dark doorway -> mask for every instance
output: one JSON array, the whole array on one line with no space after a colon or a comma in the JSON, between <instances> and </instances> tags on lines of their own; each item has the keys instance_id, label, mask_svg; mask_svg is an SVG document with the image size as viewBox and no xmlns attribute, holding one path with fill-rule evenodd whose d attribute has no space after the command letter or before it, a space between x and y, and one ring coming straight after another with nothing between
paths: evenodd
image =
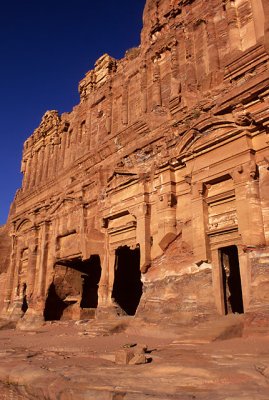
<instances>
[{"instance_id":1,"label":"dark doorway","mask_svg":"<svg viewBox=\"0 0 269 400\"><path fill-rule=\"evenodd\" d=\"M64 311L67 307L71 307L77 302L81 308L97 308L98 304L98 286L101 275L101 268L100 257L97 255L92 255L89 259L84 261L79 258L59 261L54 267L55 271L53 281L50 286L47 295L44 312L44 317L46 321L55 320L59 320L62 318ZM67 309L63 318L68 318L67 313Z\"/></svg>"},{"instance_id":2,"label":"dark doorway","mask_svg":"<svg viewBox=\"0 0 269 400\"><path fill-rule=\"evenodd\" d=\"M241 280L239 262L237 246L232 246L224 247L220 249L221 264L222 272L223 288L224 302L225 314L234 313L244 313Z\"/></svg>"},{"instance_id":3,"label":"dark doorway","mask_svg":"<svg viewBox=\"0 0 269 400\"><path fill-rule=\"evenodd\" d=\"M137 308L139 304L142 293L142 287L140 265L140 249L138 248L131 250L128 246L124 246L117 249L116 252L115 275L112 296L120 307L129 315L135 315Z\"/></svg>"},{"instance_id":4,"label":"dark doorway","mask_svg":"<svg viewBox=\"0 0 269 400\"><path fill-rule=\"evenodd\" d=\"M27 296L26 292L27 288L27 287L26 283L23 283L23 293L22 291L23 298L21 310L23 311L24 314L28 309Z\"/></svg>"},{"instance_id":5,"label":"dark doorway","mask_svg":"<svg viewBox=\"0 0 269 400\"><path fill-rule=\"evenodd\" d=\"M100 257L97 255L93 255L85 265L86 268L84 269L85 273L81 276L83 281L82 284L82 296L80 304L81 308L97 308L98 304L98 287L101 275L101 270Z\"/></svg>"},{"instance_id":6,"label":"dark doorway","mask_svg":"<svg viewBox=\"0 0 269 400\"><path fill-rule=\"evenodd\" d=\"M45 321L47 321L60 320L62 316L64 310L68 305L60 298L56 292L56 290L54 282L52 282L49 288L46 301L45 303L44 316Z\"/></svg>"}]
</instances>

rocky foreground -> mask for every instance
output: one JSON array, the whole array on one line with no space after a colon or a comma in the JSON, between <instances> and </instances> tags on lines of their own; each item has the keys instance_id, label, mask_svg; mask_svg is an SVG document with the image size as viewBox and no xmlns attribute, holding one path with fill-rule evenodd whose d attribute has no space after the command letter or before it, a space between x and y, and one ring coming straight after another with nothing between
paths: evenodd
<instances>
[{"instance_id":1,"label":"rocky foreground","mask_svg":"<svg viewBox=\"0 0 269 400\"><path fill-rule=\"evenodd\" d=\"M207 322L203 322L191 327L171 325L167 326L150 324L131 318L123 318L107 321L87 321L47 323L37 329L17 330L3 322L0 334L0 399L81 400L88 399L113 400L190 399L239 400L268 400L269 386L269 343L268 318L266 314L249 315L232 315Z\"/></svg>"}]
</instances>

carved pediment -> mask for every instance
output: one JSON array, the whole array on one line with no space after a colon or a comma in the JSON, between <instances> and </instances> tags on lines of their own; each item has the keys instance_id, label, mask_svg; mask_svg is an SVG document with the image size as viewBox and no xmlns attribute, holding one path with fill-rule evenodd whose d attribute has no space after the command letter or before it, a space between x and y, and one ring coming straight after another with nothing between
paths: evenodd
<instances>
[{"instance_id":1,"label":"carved pediment","mask_svg":"<svg viewBox=\"0 0 269 400\"><path fill-rule=\"evenodd\" d=\"M198 131L194 129L191 129L182 137L180 141L176 147L176 151L178 155L182 155L188 153L188 152L193 144L201 137L201 133Z\"/></svg>"},{"instance_id":2,"label":"carved pediment","mask_svg":"<svg viewBox=\"0 0 269 400\"><path fill-rule=\"evenodd\" d=\"M230 135L238 134L243 131L232 121L228 119L212 118L200 121L191 128L183 133L180 138L175 147L174 152L174 156L181 159L181 158L186 157L191 154L198 153L206 147L211 147L217 143L225 139Z\"/></svg>"},{"instance_id":3,"label":"carved pediment","mask_svg":"<svg viewBox=\"0 0 269 400\"><path fill-rule=\"evenodd\" d=\"M107 181L107 187L110 189L125 185L131 182L132 181L139 179L139 175L135 172L128 171L127 169L123 169L119 168L114 170L114 172L110 176Z\"/></svg>"},{"instance_id":4,"label":"carved pediment","mask_svg":"<svg viewBox=\"0 0 269 400\"><path fill-rule=\"evenodd\" d=\"M81 201L81 199L80 198L76 198L69 196L64 196L66 197L62 197L57 200L56 201L52 206L49 211L49 215L52 215L56 213L56 212L59 213L60 211L61 210L65 208L67 209L70 207L67 205L71 205L73 203L80 203Z\"/></svg>"}]
</instances>

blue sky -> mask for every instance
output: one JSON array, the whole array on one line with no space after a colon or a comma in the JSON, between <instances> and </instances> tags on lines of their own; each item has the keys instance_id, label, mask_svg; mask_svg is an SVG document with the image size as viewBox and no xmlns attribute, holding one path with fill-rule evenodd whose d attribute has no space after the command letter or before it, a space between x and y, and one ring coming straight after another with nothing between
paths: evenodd
<instances>
[{"instance_id":1,"label":"blue sky","mask_svg":"<svg viewBox=\"0 0 269 400\"><path fill-rule=\"evenodd\" d=\"M39 124L42 116L47 110L56 109L60 112L71 111L73 106L79 102L77 87L79 81L101 55L107 53L116 58L120 58L124 56L126 50L139 44L142 25L142 16L145 0L104 0L100 1L84 0L69 1L59 0L9 0L1 4L0 25L0 87L1 91L0 102L0 137L1 141L0 152L0 225L5 223L10 205L16 191L21 185L20 163L22 154L22 147L25 140Z\"/></svg>"}]
</instances>

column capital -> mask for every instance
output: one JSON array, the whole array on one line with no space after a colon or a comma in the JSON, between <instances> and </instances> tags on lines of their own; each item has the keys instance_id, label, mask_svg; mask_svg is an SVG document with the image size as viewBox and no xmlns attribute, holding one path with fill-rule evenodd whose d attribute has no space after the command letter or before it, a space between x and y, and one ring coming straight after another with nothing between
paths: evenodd
<instances>
[{"instance_id":1,"label":"column capital","mask_svg":"<svg viewBox=\"0 0 269 400\"><path fill-rule=\"evenodd\" d=\"M136 218L140 218L149 215L149 204L145 203L144 203L137 205L133 207L132 207L128 210L130 213L132 215Z\"/></svg>"},{"instance_id":2,"label":"column capital","mask_svg":"<svg viewBox=\"0 0 269 400\"><path fill-rule=\"evenodd\" d=\"M248 181L253 181L257 180L259 174L258 173L258 168L255 161L251 159L251 161L245 164L242 164L238 166L231 171L231 175L236 185L237 184L244 183Z\"/></svg>"}]
</instances>

